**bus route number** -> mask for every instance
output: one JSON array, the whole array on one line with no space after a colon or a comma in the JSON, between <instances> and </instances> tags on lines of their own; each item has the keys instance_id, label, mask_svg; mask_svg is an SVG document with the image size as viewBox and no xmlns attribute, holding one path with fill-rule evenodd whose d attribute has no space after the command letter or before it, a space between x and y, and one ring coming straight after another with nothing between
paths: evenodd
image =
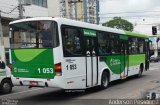
<instances>
[{"instance_id":1,"label":"bus route number","mask_svg":"<svg viewBox=\"0 0 160 105\"><path fill-rule=\"evenodd\" d=\"M75 64L70 64L72 65L68 65L66 66L67 70L76 70L77 69L77 65Z\"/></svg>"},{"instance_id":2,"label":"bus route number","mask_svg":"<svg viewBox=\"0 0 160 105\"><path fill-rule=\"evenodd\" d=\"M38 73L41 74L41 73L46 74L53 74L54 70L53 72L53 68L41 68L43 69L39 68L38 69Z\"/></svg>"}]
</instances>

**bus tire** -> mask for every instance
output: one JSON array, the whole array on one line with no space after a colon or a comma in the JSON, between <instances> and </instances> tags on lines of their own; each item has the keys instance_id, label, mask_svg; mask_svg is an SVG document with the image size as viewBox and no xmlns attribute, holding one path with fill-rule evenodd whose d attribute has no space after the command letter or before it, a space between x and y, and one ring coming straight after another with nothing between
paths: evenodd
<instances>
[{"instance_id":1,"label":"bus tire","mask_svg":"<svg viewBox=\"0 0 160 105\"><path fill-rule=\"evenodd\" d=\"M102 74L101 79L101 83L100 88L102 89L106 89L108 87L109 81L109 77L108 72L104 71Z\"/></svg>"},{"instance_id":2,"label":"bus tire","mask_svg":"<svg viewBox=\"0 0 160 105\"><path fill-rule=\"evenodd\" d=\"M1 84L1 92L5 94L10 93L12 90L12 84L11 80L7 79L4 79Z\"/></svg>"},{"instance_id":3,"label":"bus tire","mask_svg":"<svg viewBox=\"0 0 160 105\"><path fill-rule=\"evenodd\" d=\"M142 77L143 69L143 65L140 65L140 68L138 74L136 75L138 78Z\"/></svg>"}]
</instances>

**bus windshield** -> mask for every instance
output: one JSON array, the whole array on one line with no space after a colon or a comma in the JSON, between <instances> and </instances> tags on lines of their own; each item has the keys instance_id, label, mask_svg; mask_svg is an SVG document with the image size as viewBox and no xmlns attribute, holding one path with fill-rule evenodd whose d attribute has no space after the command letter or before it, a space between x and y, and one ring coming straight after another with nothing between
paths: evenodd
<instances>
[{"instance_id":1,"label":"bus windshield","mask_svg":"<svg viewBox=\"0 0 160 105\"><path fill-rule=\"evenodd\" d=\"M23 22L12 24L11 25L11 48L53 48L58 46L59 44L58 36L58 32L57 23L53 21L50 21L45 20L41 21L31 21Z\"/></svg>"}]
</instances>

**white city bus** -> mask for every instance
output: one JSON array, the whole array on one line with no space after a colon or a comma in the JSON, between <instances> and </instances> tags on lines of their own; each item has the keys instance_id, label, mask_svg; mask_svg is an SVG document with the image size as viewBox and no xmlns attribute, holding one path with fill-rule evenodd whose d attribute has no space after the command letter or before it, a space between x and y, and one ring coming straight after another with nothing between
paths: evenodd
<instances>
[{"instance_id":1,"label":"white city bus","mask_svg":"<svg viewBox=\"0 0 160 105\"><path fill-rule=\"evenodd\" d=\"M18 20L14 21L10 23L11 37L11 53L12 75L11 77L14 85L36 87L56 87L64 89L84 89L96 86L101 86L101 88L106 88L109 82L119 79L125 79L129 76L136 75L140 77L143 71L148 69L149 65L148 52L148 36L146 35L136 33L128 32L121 30L114 29L92 24L76 21L62 18L42 17L36 17L38 18L33 18Z\"/></svg>"}]
</instances>

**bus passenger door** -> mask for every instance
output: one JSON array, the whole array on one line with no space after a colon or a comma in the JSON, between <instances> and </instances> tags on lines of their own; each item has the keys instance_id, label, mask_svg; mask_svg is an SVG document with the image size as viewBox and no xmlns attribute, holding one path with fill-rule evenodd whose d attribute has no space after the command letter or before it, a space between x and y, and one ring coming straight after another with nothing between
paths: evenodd
<instances>
[{"instance_id":1,"label":"bus passenger door","mask_svg":"<svg viewBox=\"0 0 160 105\"><path fill-rule=\"evenodd\" d=\"M96 37L85 37L85 42L84 40L85 47L86 63L86 85L87 87L91 87L97 85L98 81L98 77L97 64L97 54L96 45L97 45L96 41Z\"/></svg>"},{"instance_id":2,"label":"bus passenger door","mask_svg":"<svg viewBox=\"0 0 160 105\"><path fill-rule=\"evenodd\" d=\"M129 67L128 59L129 61L128 54L128 45L127 41L122 40L121 43L121 66L120 73L121 71L120 77L121 79L125 79L128 75L128 65Z\"/></svg>"}]
</instances>

